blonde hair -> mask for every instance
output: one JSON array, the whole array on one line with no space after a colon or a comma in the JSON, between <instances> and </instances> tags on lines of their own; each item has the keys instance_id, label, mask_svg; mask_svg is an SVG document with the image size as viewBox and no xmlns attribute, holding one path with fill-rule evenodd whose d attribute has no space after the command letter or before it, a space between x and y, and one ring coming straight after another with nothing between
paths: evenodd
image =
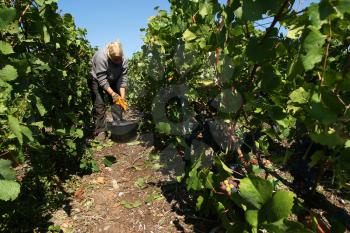
<instances>
[{"instance_id":1,"label":"blonde hair","mask_svg":"<svg viewBox=\"0 0 350 233\"><path fill-rule=\"evenodd\" d=\"M112 60L117 57L123 58L122 57L124 56L123 51L122 44L120 42L116 41L117 42L112 42L108 44L107 49L107 53L108 57Z\"/></svg>"}]
</instances>

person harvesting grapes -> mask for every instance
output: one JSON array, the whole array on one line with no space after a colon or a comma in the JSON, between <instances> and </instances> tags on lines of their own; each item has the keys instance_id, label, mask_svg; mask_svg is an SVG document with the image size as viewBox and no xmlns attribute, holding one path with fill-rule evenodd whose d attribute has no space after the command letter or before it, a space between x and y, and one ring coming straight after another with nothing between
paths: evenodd
<instances>
[{"instance_id":1,"label":"person harvesting grapes","mask_svg":"<svg viewBox=\"0 0 350 233\"><path fill-rule=\"evenodd\" d=\"M128 76L128 61L126 57L124 57L122 46L120 42L113 42L108 44L105 48L99 49L94 55L91 62L91 77L89 81L89 86L91 91L93 104L93 115L95 127L94 132L95 138L100 141L107 139L107 129L106 112L107 110L105 100L106 95L111 103L111 110L113 121L113 123L119 123L122 119L122 111L127 109L127 105L125 101L125 95Z\"/></svg>"}]
</instances>

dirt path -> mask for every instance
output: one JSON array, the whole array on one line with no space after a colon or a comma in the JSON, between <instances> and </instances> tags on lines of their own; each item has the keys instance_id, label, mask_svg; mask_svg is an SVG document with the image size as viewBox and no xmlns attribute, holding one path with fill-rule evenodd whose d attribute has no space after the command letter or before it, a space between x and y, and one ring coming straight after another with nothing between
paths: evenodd
<instances>
[{"instance_id":1,"label":"dirt path","mask_svg":"<svg viewBox=\"0 0 350 233\"><path fill-rule=\"evenodd\" d=\"M52 221L65 232L109 232L113 233L124 232L209 232L219 224L215 220L207 219L196 216L193 212L194 206L188 199L186 192L173 180L177 169L181 169L180 158L167 158L169 167L165 169L160 163L161 158L159 154L152 152L153 148L143 141L134 140L128 143L110 143L111 146L94 153L101 171L81 178L77 177L67 184L67 191L73 194L69 206L65 206L54 214ZM106 167L103 162L104 156L113 155L118 159L111 167Z\"/></svg>"}]
</instances>

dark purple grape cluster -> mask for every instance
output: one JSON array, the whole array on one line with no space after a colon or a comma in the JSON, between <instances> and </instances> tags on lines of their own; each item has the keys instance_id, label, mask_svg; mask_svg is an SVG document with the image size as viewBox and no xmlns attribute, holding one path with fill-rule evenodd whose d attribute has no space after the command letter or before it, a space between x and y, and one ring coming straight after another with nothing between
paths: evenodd
<instances>
[{"instance_id":1,"label":"dark purple grape cluster","mask_svg":"<svg viewBox=\"0 0 350 233\"><path fill-rule=\"evenodd\" d=\"M240 169L240 164L237 163L232 165L231 164L230 169L234 171L238 169L239 167Z\"/></svg>"}]
</instances>

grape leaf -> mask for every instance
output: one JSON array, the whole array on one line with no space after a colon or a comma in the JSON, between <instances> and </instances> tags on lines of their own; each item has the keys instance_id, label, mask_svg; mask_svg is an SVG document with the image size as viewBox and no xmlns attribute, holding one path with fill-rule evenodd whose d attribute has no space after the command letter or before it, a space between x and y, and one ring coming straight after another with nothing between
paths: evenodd
<instances>
[{"instance_id":1,"label":"grape leaf","mask_svg":"<svg viewBox=\"0 0 350 233\"><path fill-rule=\"evenodd\" d=\"M9 160L0 159L0 179L13 180L17 179L16 178L16 172L12 169L11 165L11 161Z\"/></svg>"},{"instance_id":2,"label":"grape leaf","mask_svg":"<svg viewBox=\"0 0 350 233\"><path fill-rule=\"evenodd\" d=\"M240 194L241 197L251 204L256 208L260 209L272 196L272 188L273 190L272 184L268 181L258 177L255 177L251 176L253 177L248 177L241 180L239 188Z\"/></svg>"},{"instance_id":3,"label":"grape leaf","mask_svg":"<svg viewBox=\"0 0 350 233\"><path fill-rule=\"evenodd\" d=\"M20 184L14 181L4 180L0 180L0 200L7 201L11 201L15 200L18 196L20 192Z\"/></svg>"},{"instance_id":4,"label":"grape leaf","mask_svg":"<svg viewBox=\"0 0 350 233\"><path fill-rule=\"evenodd\" d=\"M305 38L303 42L303 46L305 53L305 54L301 56L301 59L305 70L307 71L313 69L316 64L322 61L323 54L324 52L323 48L322 48L325 42L325 37L316 29L312 27L311 29Z\"/></svg>"},{"instance_id":5,"label":"grape leaf","mask_svg":"<svg viewBox=\"0 0 350 233\"><path fill-rule=\"evenodd\" d=\"M0 70L0 79L4 81L11 81L15 80L18 76L17 70L12 66L10 65L6 65L5 67Z\"/></svg>"},{"instance_id":6,"label":"grape leaf","mask_svg":"<svg viewBox=\"0 0 350 233\"><path fill-rule=\"evenodd\" d=\"M5 29L15 20L16 14L16 10L13 8L0 8L0 30Z\"/></svg>"},{"instance_id":7,"label":"grape leaf","mask_svg":"<svg viewBox=\"0 0 350 233\"><path fill-rule=\"evenodd\" d=\"M21 127L19 122L18 119L10 115L8 115L8 121L11 131L14 133L18 140L20 144L23 144L23 138L21 130Z\"/></svg>"},{"instance_id":8,"label":"grape leaf","mask_svg":"<svg viewBox=\"0 0 350 233\"><path fill-rule=\"evenodd\" d=\"M14 53L13 49L10 43L8 43L4 41L0 41L0 53L5 54L3 55L8 55Z\"/></svg>"},{"instance_id":9,"label":"grape leaf","mask_svg":"<svg viewBox=\"0 0 350 233\"><path fill-rule=\"evenodd\" d=\"M271 200L268 205L267 220L270 222L275 222L288 217L291 213L292 208L294 202L295 194L291 192L282 190L278 190L273 196Z\"/></svg>"}]
</instances>

